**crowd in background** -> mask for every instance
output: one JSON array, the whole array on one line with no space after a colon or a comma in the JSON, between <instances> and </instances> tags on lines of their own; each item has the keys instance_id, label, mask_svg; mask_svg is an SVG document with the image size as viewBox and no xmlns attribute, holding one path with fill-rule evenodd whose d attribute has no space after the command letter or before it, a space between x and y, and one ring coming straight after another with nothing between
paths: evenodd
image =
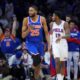
<instances>
[{"instance_id":1,"label":"crowd in background","mask_svg":"<svg viewBox=\"0 0 80 80\"><path fill-rule=\"evenodd\" d=\"M0 55L0 62L2 61L2 63L0 63L0 75L1 77L1 73L5 73L4 74L3 76L7 76L5 75L10 74L16 77L20 80L24 80L25 76L23 73L27 74L23 69L23 66L21 65L20 64L24 64L24 67L28 66L28 67L24 69L27 70L26 72L28 71L27 68L29 68L32 73L34 71L31 68L33 62L30 55L26 54L28 53L26 49L25 50L25 45L24 41L26 41L22 39L21 36L22 22L24 17L28 16L28 7L32 4L33 4L37 5L39 10L39 14L44 16L46 17L49 30L50 30L49 24L53 21L53 19L52 15L55 10L58 10L62 12L62 19L66 20L66 21L71 18L75 20L78 27L76 27L79 31L80 27L79 29L80 21L80 0L0 0L0 38L1 42L0 47L0 53L3 53L1 54ZM45 75L45 71L46 71L48 75L49 73L49 66L50 62L49 61L50 57L47 53L47 56L49 56L47 60L46 57L46 55L44 56L45 60L47 63L43 64L42 65L44 73ZM9 37L11 38L7 40L9 41L6 45L11 47L4 47L6 39L5 41L4 38L5 40L4 36ZM13 62L17 62L18 63L14 63L19 65L16 73L16 67L15 69L11 67L12 64L15 68L15 65L13 65ZM29 57L28 64L26 64L25 59L27 57L24 57L25 55ZM12 61L12 62L12 63L9 63L9 67L8 69L7 61ZM6 57L4 56L5 52L7 54ZM15 55L11 56L13 55L8 55L10 53ZM33 79L33 75L30 75L27 77L31 76ZM23 62L20 60L24 60L24 63L20 63ZM17 77L16 74L19 74ZM45 47L45 51L46 53L46 49ZM11 76L8 77L11 78ZM20 69L19 67L20 65ZM46 68L47 70L45 70ZM44 40L45 42L45 39ZM45 46L46 48L46 45ZM23 53L25 54L22 54ZM5 60L6 59L8 60ZM79 64L80 66L80 63ZM49 79L49 76L48 77Z\"/></svg>"},{"instance_id":2,"label":"crowd in background","mask_svg":"<svg viewBox=\"0 0 80 80\"><path fill-rule=\"evenodd\" d=\"M28 15L28 11L27 13L28 7L32 4L33 4L37 5L39 9L39 13L45 16L50 23L51 18L50 20L50 17L55 10L60 10L62 13L62 18L66 19L65 18L65 16L68 15L74 15L74 16L79 23L78 19L80 18L79 13L80 15L79 7L80 9L80 1L78 0L71 0L73 1L67 0L32 0L34 1L30 0L16 0L18 1L14 0L0 0L0 16L3 16L0 18L4 19L7 18L9 20L11 18L13 18L14 13L16 15L19 22L20 22L20 27L22 22L22 21L24 17ZM7 24L9 23L5 20L6 24Z\"/></svg>"}]
</instances>

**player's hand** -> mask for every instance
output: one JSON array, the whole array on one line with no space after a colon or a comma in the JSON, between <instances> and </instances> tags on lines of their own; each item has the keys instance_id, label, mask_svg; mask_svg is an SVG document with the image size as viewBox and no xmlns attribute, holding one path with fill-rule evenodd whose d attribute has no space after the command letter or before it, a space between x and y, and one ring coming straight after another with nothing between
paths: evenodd
<instances>
[{"instance_id":1,"label":"player's hand","mask_svg":"<svg viewBox=\"0 0 80 80\"><path fill-rule=\"evenodd\" d=\"M51 46L52 45L48 44L48 52L52 51L51 50Z\"/></svg>"},{"instance_id":2,"label":"player's hand","mask_svg":"<svg viewBox=\"0 0 80 80\"><path fill-rule=\"evenodd\" d=\"M57 41L56 39L56 43L59 43L62 38L61 37L58 37Z\"/></svg>"}]
</instances>

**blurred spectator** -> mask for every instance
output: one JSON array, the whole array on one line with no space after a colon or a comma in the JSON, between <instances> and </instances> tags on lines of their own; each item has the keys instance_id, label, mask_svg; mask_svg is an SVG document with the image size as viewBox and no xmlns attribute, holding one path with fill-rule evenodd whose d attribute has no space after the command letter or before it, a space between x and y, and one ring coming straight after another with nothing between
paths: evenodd
<instances>
[{"instance_id":1,"label":"blurred spectator","mask_svg":"<svg viewBox=\"0 0 80 80\"><path fill-rule=\"evenodd\" d=\"M5 76L9 75L9 68L5 57L1 51L0 52L0 78L7 77Z\"/></svg>"},{"instance_id":2,"label":"blurred spectator","mask_svg":"<svg viewBox=\"0 0 80 80\"><path fill-rule=\"evenodd\" d=\"M10 68L10 73L11 75L19 80L25 80L25 76L24 67L22 65L22 52L21 51L17 51L15 55L14 55L9 58L9 66L11 69Z\"/></svg>"},{"instance_id":3,"label":"blurred spectator","mask_svg":"<svg viewBox=\"0 0 80 80\"><path fill-rule=\"evenodd\" d=\"M78 68L79 54L79 43L78 43L80 39L78 38L80 38L80 34L76 28L76 22L73 20L69 22L70 30L70 39L75 39L73 43L73 41L69 41L68 43L69 51L68 57L67 68L67 75L68 79L72 79L70 77L70 73L71 65L70 67L71 63L71 61L73 57L74 67L74 80L75 80L79 79L77 78L78 72Z\"/></svg>"},{"instance_id":4,"label":"blurred spectator","mask_svg":"<svg viewBox=\"0 0 80 80\"><path fill-rule=\"evenodd\" d=\"M23 60L23 64L25 71L26 79L31 79L32 80L33 76L34 78L34 73L31 71L35 71L33 69L33 60L31 56L28 51L27 51L25 42L23 42L22 45L22 49L23 55L22 56Z\"/></svg>"},{"instance_id":5,"label":"blurred spectator","mask_svg":"<svg viewBox=\"0 0 80 80\"><path fill-rule=\"evenodd\" d=\"M26 44L23 42L22 46L23 56L23 65L30 68L31 66L32 68L33 62L31 55L30 56L26 48Z\"/></svg>"},{"instance_id":6,"label":"blurred spectator","mask_svg":"<svg viewBox=\"0 0 80 80\"><path fill-rule=\"evenodd\" d=\"M17 19L16 15L13 15L13 22L12 33L13 34L16 36L17 35L17 31L19 27L19 23Z\"/></svg>"},{"instance_id":7,"label":"blurred spectator","mask_svg":"<svg viewBox=\"0 0 80 80\"><path fill-rule=\"evenodd\" d=\"M5 16L2 16L0 20L0 24L2 24L2 27L5 28L9 23Z\"/></svg>"},{"instance_id":8,"label":"blurred spectator","mask_svg":"<svg viewBox=\"0 0 80 80\"><path fill-rule=\"evenodd\" d=\"M22 58L22 53L23 52L19 51L17 53L9 58L9 65L10 67L19 66L21 62Z\"/></svg>"},{"instance_id":9,"label":"blurred spectator","mask_svg":"<svg viewBox=\"0 0 80 80\"><path fill-rule=\"evenodd\" d=\"M5 14L7 19L10 20L11 16L12 17L14 13L14 8L12 3L8 4L10 3L6 3L5 8Z\"/></svg>"},{"instance_id":10,"label":"blurred spectator","mask_svg":"<svg viewBox=\"0 0 80 80\"><path fill-rule=\"evenodd\" d=\"M69 22L71 19L71 15L66 15L66 22Z\"/></svg>"},{"instance_id":11,"label":"blurred spectator","mask_svg":"<svg viewBox=\"0 0 80 80\"><path fill-rule=\"evenodd\" d=\"M7 28L5 28L4 32L1 38L1 50L5 55L8 60L8 57L12 56L14 53L15 49L19 44L20 46L20 44L19 40L14 37L14 35L12 35L11 30L8 26Z\"/></svg>"}]
</instances>

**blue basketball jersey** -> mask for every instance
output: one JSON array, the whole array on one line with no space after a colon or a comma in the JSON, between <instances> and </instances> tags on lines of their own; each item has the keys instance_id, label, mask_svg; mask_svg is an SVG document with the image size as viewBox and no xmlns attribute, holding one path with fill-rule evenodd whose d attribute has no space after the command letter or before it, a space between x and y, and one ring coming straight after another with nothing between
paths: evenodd
<instances>
[{"instance_id":1,"label":"blue basketball jersey","mask_svg":"<svg viewBox=\"0 0 80 80\"><path fill-rule=\"evenodd\" d=\"M79 44L72 42L68 42L69 50L70 51L79 51ZM71 31L70 34L71 39L72 38L77 38L75 39L80 40L80 33L77 31Z\"/></svg>"},{"instance_id":2,"label":"blue basketball jersey","mask_svg":"<svg viewBox=\"0 0 80 80\"><path fill-rule=\"evenodd\" d=\"M38 18L36 22L33 22L31 18L29 16L28 19L28 27L32 27L30 28L32 29L26 38L26 41L33 42L42 42L43 40L43 29L41 21L41 17L42 16L38 15Z\"/></svg>"}]
</instances>

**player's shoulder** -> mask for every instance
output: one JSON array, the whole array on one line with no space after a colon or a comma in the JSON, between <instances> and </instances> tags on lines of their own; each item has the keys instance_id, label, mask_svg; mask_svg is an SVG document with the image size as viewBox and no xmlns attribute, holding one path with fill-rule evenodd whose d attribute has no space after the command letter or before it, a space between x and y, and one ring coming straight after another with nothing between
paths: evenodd
<instances>
[{"instance_id":1,"label":"player's shoulder","mask_svg":"<svg viewBox=\"0 0 80 80\"><path fill-rule=\"evenodd\" d=\"M52 26L54 22L52 20L49 25Z\"/></svg>"},{"instance_id":2,"label":"player's shoulder","mask_svg":"<svg viewBox=\"0 0 80 80\"><path fill-rule=\"evenodd\" d=\"M25 17L24 16L23 21L28 21L28 18L30 17Z\"/></svg>"},{"instance_id":3,"label":"player's shoulder","mask_svg":"<svg viewBox=\"0 0 80 80\"><path fill-rule=\"evenodd\" d=\"M69 26L69 23L65 21L64 22L64 26Z\"/></svg>"},{"instance_id":4,"label":"player's shoulder","mask_svg":"<svg viewBox=\"0 0 80 80\"><path fill-rule=\"evenodd\" d=\"M27 20L28 18L29 17L24 17L24 20Z\"/></svg>"},{"instance_id":5,"label":"player's shoulder","mask_svg":"<svg viewBox=\"0 0 80 80\"><path fill-rule=\"evenodd\" d=\"M47 19L43 16L40 16L41 22L45 22L46 20Z\"/></svg>"},{"instance_id":6,"label":"player's shoulder","mask_svg":"<svg viewBox=\"0 0 80 80\"><path fill-rule=\"evenodd\" d=\"M67 22L65 20L61 20L61 23L64 24Z\"/></svg>"},{"instance_id":7,"label":"player's shoulder","mask_svg":"<svg viewBox=\"0 0 80 80\"><path fill-rule=\"evenodd\" d=\"M43 16L40 16L42 20L47 19Z\"/></svg>"}]
</instances>

